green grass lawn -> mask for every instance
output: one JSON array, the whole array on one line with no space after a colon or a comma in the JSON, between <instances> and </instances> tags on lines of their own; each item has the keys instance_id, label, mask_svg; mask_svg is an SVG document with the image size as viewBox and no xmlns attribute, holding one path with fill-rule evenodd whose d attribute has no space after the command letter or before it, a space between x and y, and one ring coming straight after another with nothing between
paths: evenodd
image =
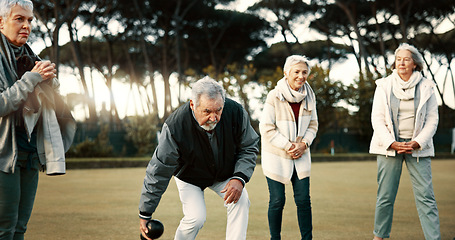
<instances>
[{"instance_id":1,"label":"green grass lawn","mask_svg":"<svg viewBox=\"0 0 455 240\"><path fill-rule=\"evenodd\" d=\"M26 236L26 240L56 240L67 239L96 240L117 239L122 240L139 239L138 202L145 168L119 168L115 169L69 170L65 176L50 177L41 174L35 205ZM373 222L376 192L376 161L364 161L360 162L312 163L311 191L313 216L314 239L345 239L349 240L372 239ZM433 172L433 182L440 215L442 239L451 240L455 237L455 160L434 160L432 164ZM424 239L418 218L407 169L404 167L396 204L391 239ZM247 187L251 201L249 226L247 239L268 239L267 209L268 193L266 180L259 165ZM173 239L173 234L182 216L181 207L174 180L170 184L153 218L159 218L165 225L165 232L161 239ZM207 222L196 239L224 239L226 218L222 200L211 191L206 190L206 200L208 211ZM299 239L295 205L293 201L291 186L287 186L287 203L284 210L282 239Z\"/></svg>"}]
</instances>

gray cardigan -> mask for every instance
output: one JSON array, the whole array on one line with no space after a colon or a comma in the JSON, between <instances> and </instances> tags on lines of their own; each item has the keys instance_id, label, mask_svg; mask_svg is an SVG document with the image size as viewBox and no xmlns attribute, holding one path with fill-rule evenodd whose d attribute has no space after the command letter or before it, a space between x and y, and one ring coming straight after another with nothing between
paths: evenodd
<instances>
[{"instance_id":1,"label":"gray cardigan","mask_svg":"<svg viewBox=\"0 0 455 240\"><path fill-rule=\"evenodd\" d=\"M26 101L31 93L35 90L36 86L42 82L43 80L39 73L31 72L26 72L19 81L11 82L12 77L7 69L6 60L2 58L0 61L0 145L0 171L7 173L13 173L17 161L18 149L17 145L15 128L16 116L15 112L18 110L22 103ZM64 142L64 148L60 151L66 151L71 144L74 136L76 124L68 109L65 114L65 126L58 126L62 132L61 137ZM64 163L57 162L49 164L48 174L60 174L64 173ZM49 108L45 108L43 113L53 115L58 118L62 116L61 113L53 114L54 110ZM42 146L43 151L40 152L40 159L42 164L45 164L44 146ZM38 136L37 143L44 144L43 137ZM54 131L49 131L54 137L60 133ZM51 85L58 86L58 82L55 78ZM56 126L57 121L53 121L52 126ZM55 156L48 151L48 155ZM55 153L55 146L52 146ZM53 88L51 91L55 91Z\"/></svg>"},{"instance_id":2,"label":"gray cardigan","mask_svg":"<svg viewBox=\"0 0 455 240\"><path fill-rule=\"evenodd\" d=\"M16 142L15 121L16 121L14 112L17 111L20 106L27 98L29 93L33 91L36 85L42 81L42 79L39 73L35 73L29 72L25 73L21 79L12 84L8 80L5 69L4 62L0 60L0 142L2 143L0 146L0 171L8 173L13 172L17 159L17 154L18 148Z\"/></svg>"}]
</instances>

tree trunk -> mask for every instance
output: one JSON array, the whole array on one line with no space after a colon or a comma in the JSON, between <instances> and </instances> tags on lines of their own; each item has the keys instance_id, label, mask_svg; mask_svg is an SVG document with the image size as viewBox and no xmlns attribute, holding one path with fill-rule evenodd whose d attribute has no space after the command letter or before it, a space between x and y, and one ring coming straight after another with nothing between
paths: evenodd
<instances>
[{"instance_id":1,"label":"tree trunk","mask_svg":"<svg viewBox=\"0 0 455 240\"><path fill-rule=\"evenodd\" d=\"M150 57L147 50L148 50L147 45L143 31L140 32L141 37L140 38L142 51L146 67L149 74L150 80L150 84L152 93L153 103L152 101L152 105L153 113L154 111L158 117L158 111L158 106L157 99L156 88L154 80L154 72L152 63L150 61ZM137 0L133 0L134 5L136 10L138 14L141 19L145 19L139 6ZM144 25L144 24L141 20L141 24Z\"/></svg>"},{"instance_id":2,"label":"tree trunk","mask_svg":"<svg viewBox=\"0 0 455 240\"><path fill-rule=\"evenodd\" d=\"M177 69L177 75L179 86L178 96L179 106L182 102L181 95L181 86L183 79L182 80L183 72L182 68L181 51L181 35L180 31L182 26L181 25L182 22L184 18L188 12L194 5L199 0L193 0L182 12L181 9L182 1L178 0L173 16L175 32L176 41L175 54Z\"/></svg>"},{"instance_id":3,"label":"tree trunk","mask_svg":"<svg viewBox=\"0 0 455 240\"><path fill-rule=\"evenodd\" d=\"M407 28L407 24L409 17L408 17L410 13L409 10L411 6L412 2L408 0L395 0L395 12L399 19L400 30L402 35L402 42L407 42L408 31ZM408 9L407 13L404 13L403 11L406 5L407 7L408 5Z\"/></svg>"},{"instance_id":4,"label":"tree trunk","mask_svg":"<svg viewBox=\"0 0 455 240\"><path fill-rule=\"evenodd\" d=\"M168 57L169 38L169 31L167 30L166 29L163 40L162 61L162 75L164 83L164 114L163 119L165 119L170 115L172 111L171 98L170 84L169 79L171 72L169 71L168 64L169 64Z\"/></svg>"},{"instance_id":5,"label":"tree trunk","mask_svg":"<svg viewBox=\"0 0 455 240\"><path fill-rule=\"evenodd\" d=\"M70 39L72 52L73 52L73 57L77 68L78 68L81 81L82 84L85 92L85 94L88 100L87 102L89 110L89 115L88 122L92 124L98 123L97 122L98 118L95 105L95 101L94 100L90 95L87 85L84 72L84 67L85 65L82 56L81 52L80 45L77 39L75 39L73 33L72 28L70 23L66 23L68 24L68 31Z\"/></svg>"},{"instance_id":6,"label":"tree trunk","mask_svg":"<svg viewBox=\"0 0 455 240\"><path fill-rule=\"evenodd\" d=\"M383 65L384 71L384 76L386 73L386 71L388 64L387 58L385 50L385 44L383 36L383 32L380 26L377 16L378 12L377 11L377 2L373 2L371 5L371 9L372 15L373 16L375 20L375 24L376 30L378 34L379 44L380 52L384 62L384 67Z\"/></svg>"},{"instance_id":7,"label":"tree trunk","mask_svg":"<svg viewBox=\"0 0 455 240\"><path fill-rule=\"evenodd\" d=\"M108 46L108 50L107 54L108 60L108 70L107 77L105 77L106 85L108 87L110 98L110 119L115 128L121 127L121 123L115 101L112 88L113 72L113 59L112 42L108 40L107 42Z\"/></svg>"},{"instance_id":8,"label":"tree trunk","mask_svg":"<svg viewBox=\"0 0 455 240\"><path fill-rule=\"evenodd\" d=\"M348 18L351 25L352 26L357 37L357 41L359 46L359 51L360 63L363 61L366 73L366 75L370 75L370 71L368 62L368 58L363 38L358 27L358 23L355 16L356 14L355 9L355 5L353 5L354 10L351 10L347 4L339 0L336 0L336 5L342 9L345 13ZM360 66L360 72L363 72L363 68L362 63Z\"/></svg>"}]
</instances>

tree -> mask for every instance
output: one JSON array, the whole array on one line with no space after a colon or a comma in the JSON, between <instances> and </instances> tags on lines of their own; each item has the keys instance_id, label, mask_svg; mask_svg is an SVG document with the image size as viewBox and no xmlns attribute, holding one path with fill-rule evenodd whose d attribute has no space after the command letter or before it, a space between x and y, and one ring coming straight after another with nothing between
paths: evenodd
<instances>
[{"instance_id":1,"label":"tree","mask_svg":"<svg viewBox=\"0 0 455 240\"><path fill-rule=\"evenodd\" d=\"M269 31L267 23L252 15L224 10L215 9L216 3L226 3L231 1L181 1L168 2L162 1L147 1L137 2L136 10L140 8L140 15L143 19L138 19L136 11L131 11L131 8L121 8L124 19L122 23L125 27L124 36L128 39L144 39L148 41L142 44L148 48L130 48L130 52L141 51L149 63L147 69L153 64L153 70L161 76L164 81L165 110L164 119L172 110L170 84L169 80L172 74L176 72L181 84L186 84L184 80L183 71L190 69L199 75L204 74L203 69L208 66L213 66L217 73L221 73L228 63L245 61L246 57L250 54L252 50L261 46L265 46L264 33ZM154 75L149 69L149 74Z\"/></svg>"},{"instance_id":2,"label":"tree","mask_svg":"<svg viewBox=\"0 0 455 240\"><path fill-rule=\"evenodd\" d=\"M415 1L402 0L368 1L338 0L334 2L319 1L315 0L313 4L319 9L318 16L309 26L324 33L334 39L349 39L351 43L352 53L356 56L360 71L360 75L355 84L350 87L360 95L352 97L350 103L360 108L356 115L360 127L364 123L369 121L369 116L372 94L374 90L373 80L386 75L390 73L387 59L402 42L408 42L419 48L424 55L428 50L431 55L425 58L428 63L438 62L437 65L450 69L451 57L445 57L447 61L433 61L441 56L431 54L439 51L435 49L431 50L431 44L438 44L437 49L444 49L450 46L450 41L443 42L441 37L434 32L438 25L455 11L455 3L431 2L421 0ZM370 131L368 126L362 126L360 132L367 135ZM441 87L437 87L440 97L444 99ZM435 76L430 67L428 71L435 82ZM378 61L379 57L383 59L382 64ZM344 14L339 14L340 8ZM446 106L443 99L442 105Z\"/></svg>"},{"instance_id":3,"label":"tree","mask_svg":"<svg viewBox=\"0 0 455 240\"><path fill-rule=\"evenodd\" d=\"M66 24L68 28L68 32L70 37L73 49L74 63L79 70L79 76L86 95L89 101L87 101L89 110L89 121L93 123L97 122L97 117L95 105L93 99L90 95L86 81L83 68L84 64L77 47L77 33L72 25L77 18L80 12L80 8L90 6L91 1L77 0L76 1L62 0L42 1L38 0L34 2L34 14L41 24L38 26L45 29L44 33L39 35L43 37L43 41L46 43L48 39L52 42L49 50L47 53L50 60L55 63L58 68L60 62L59 41L60 31L63 25Z\"/></svg>"},{"instance_id":4,"label":"tree","mask_svg":"<svg viewBox=\"0 0 455 240\"><path fill-rule=\"evenodd\" d=\"M320 16L311 22L310 27L324 33L331 38L346 38L350 41L351 52L356 57L359 68L359 75L367 75L371 72L370 65L370 54L367 50L367 40L362 32L365 32L363 28L367 22L371 17L371 12L369 6L369 1L365 0L337 0L333 3L329 3L325 1L319 1L313 1L314 8L319 10L315 13ZM341 9L344 14L339 14Z\"/></svg>"},{"instance_id":5,"label":"tree","mask_svg":"<svg viewBox=\"0 0 455 240\"><path fill-rule=\"evenodd\" d=\"M313 11L310 6L301 0L262 0L247 9L250 11L252 11L259 15L263 16L264 19L269 19L272 25L280 32L283 37L287 52L287 55L291 55L295 53L295 49L293 46L295 45L299 47L301 42L295 32L294 33L295 27L303 23L302 18ZM292 42L288 39L288 35L290 35L295 39ZM270 14L274 16L275 20L270 20Z\"/></svg>"},{"instance_id":6,"label":"tree","mask_svg":"<svg viewBox=\"0 0 455 240\"><path fill-rule=\"evenodd\" d=\"M136 156L151 156L157 144L157 136L159 128L158 117L151 115L127 117L129 118L125 122L125 129L127 133L126 138L132 142L137 150Z\"/></svg>"},{"instance_id":7,"label":"tree","mask_svg":"<svg viewBox=\"0 0 455 240\"><path fill-rule=\"evenodd\" d=\"M345 45L341 44L337 44L330 41L322 40L316 40L314 41L308 41L302 44L294 45L291 51L295 54L304 55L310 59L314 59L319 61L321 63L328 62L329 68L333 62L341 62L345 61L347 56L350 52L349 48ZM286 49L286 44L282 42L278 42L260 52L255 56L253 61L255 66L261 71L266 71L269 69L273 69L277 66L283 66L286 58L289 56Z\"/></svg>"},{"instance_id":8,"label":"tree","mask_svg":"<svg viewBox=\"0 0 455 240\"><path fill-rule=\"evenodd\" d=\"M349 94L345 97L352 106L356 106L358 109L352 118L354 125L353 130L357 132L364 141L369 141L371 138L373 130L371 126L371 113L374 93L376 86L374 81L380 77L374 75L371 72L369 76L363 77L362 75L354 82L356 83L349 85L347 91Z\"/></svg>"},{"instance_id":9,"label":"tree","mask_svg":"<svg viewBox=\"0 0 455 240\"><path fill-rule=\"evenodd\" d=\"M447 88L455 85L450 65L453 60L453 31L437 34L437 27L449 17L453 17L455 3L399 0L374 1L368 0L341 0L331 1L312 0L310 5L302 1L286 1L268 0L258 1L246 13L223 9L217 7L233 0L219 0L133 1L117 0L109 2L102 0L69 2L64 0L59 2L38 2L37 16L42 22L41 30L46 39L51 39L57 54L49 48L48 55L69 55L56 58L65 59L65 63L78 69L82 76L86 70L101 72L109 89L114 79L130 83L130 88L139 88L143 102L141 114L151 114L160 118L161 123L172 110L171 99L178 91L171 91L171 79L174 75L179 81L179 85L185 87L201 76L208 74L222 82L233 97L237 97L250 113L253 109L249 92L254 87L270 89L282 75L281 67L286 57L292 54L302 54L321 64L315 73L324 80L319 88L346 88L326 76L333 63L344 61L350 53L356 57L359 68L359 76L350 88L352 96L340 96L334 107L338 115L346 114L339 109L340 98L350 98L348 102L359 109L355 114L359 126L369 122L368 110L374 89L374 79L387 75L390 67L388 61L400 42L411 42L423 52L429 68L428 77L436 81L442 70L447 72L442 84L438 84L438 92L445 106L446 96L454 93ZM308 26L322 35L315 35L318 39L302 43L302 37L295 33L298 25ZM159 117L158 95L155 83L157 77L164 79L165 115ZM55 33L64 25L68 26L70 43L62 48L55 47ZM285 40L267 47L266 40L274 36L278 30ZM89 93L85 78L80 77L86 96L94 95ZM115 111L115 100L111 97L111 110ZM83 38L81 29L91 29ZM358 130L367 135L367 125ZM275 18L266 18L266 13L272 14Z\"/></svg>"},{"instance_id":10,"label":"tree","mask_svg":"<svg viewBox=\"0 0 455 240\"><path fill-rule=\"evenodd\" d=\"M311 69L308 81L316 95L317 103L317 108L319 127L318 134L322 135L329 132L337 132L344 127L348 127L349 117L347 111L343 112L346 116L340 116L341 111L338 110L343 108L339 106L343 103L342 100L348 97L347 88L339 81L333 81L329 79L330 70L322 68L320 65L314 65Z\"/></svg>"}]
</instances>

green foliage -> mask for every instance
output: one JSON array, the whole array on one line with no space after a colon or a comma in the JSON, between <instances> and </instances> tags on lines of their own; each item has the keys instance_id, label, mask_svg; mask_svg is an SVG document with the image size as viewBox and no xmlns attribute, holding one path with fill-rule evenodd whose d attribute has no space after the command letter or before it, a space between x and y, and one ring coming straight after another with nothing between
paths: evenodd
<instances>
[{"instance_id":1,"label":"green foliage","mask_svg":"<svg viewBox=\"0 0 455 240\"><path fill-rule=\"evenodd\" d=\"M284 72L282 68L283 67L277 66L269 69L265 69L261 71L258 78L258 82L266 87L266 91L264 94L264 102L268 92L272 90L276 85L279 80L284 77Z\"/></svg>"},{"instance_id":2,"label":"green foliage","mask_svg":"<svg viewBox=\"0 0 455 240\"><path fill-rule=\"evenodd\" d=\"M138 116L128 117L124 124L125 129L127 133L126 139L133 143L137 150L136 156L151 156L157 144L157 132L159 128L159 118L155 115L147 115L143 116Z\"/></svg>"},{"instance_id":3,"label":"green foliage","mask_svg":"<svg viewBox=\"0 0 455 240\"><path fill-rule=\"evenodd\" d=\"M315 93L317 101L317 107L319 127L318 134L321 135L328 132L338 132L340 128L348 127L351 117L346 109L337 105L348 95L346 87L339 81L334 81L329 79L330 69L325 69L319 65L314 65L311 69L310 75L308 81Z\"/></svg>"},{"instance_id":4,"label":"green foliage","mask_svg":"<svg viewBox=\"0 0 455 240\"><path fill-rule=\"evenodd\" d=\"M374 93L376 86L374 81L380 77L371 73L365 76L361 75L355 82L355 84L351 84L348 88L348 93L350 94L346 97L351 105L358 107L358 111L355 114L354 120L355 124L355 130L367 140L371 138L372 133L371 120L371 112L373 100Z\"/></svg>"},{"instance_id":5,"label":"green foliage","mask_svg":"<svg viewBox=\"0 0 455 240\"><path fill-rule=\"evenodd\" d=\"M349 114L346 109L338 106L342 100L348 95L346 87L339 81L333 81L329 79L330 70L326 69L319 65L316 65L311 68L309 76L307 80L315 93L317 101L317 106L319 125L318 135L319 134L332 131L342 127L347 127L349 116ZM264 94L263 101L265 101L266 94L272 90L280 79L283 78L283 70L278 66L274 71L270 70L266 72L264 70L257 81L266 87L266 93Z\"/></svg>"},{"instance_id":6,"label":"green foliage","mask_svg":"<svg viewBox=\"0 0 455 240\"><path fill-rule=\"evenodd\" d=\"M304 55L311 59L316 59L320 62L326 61L326 59L329 63L336 62L342 62L346 60L346 56L350 53L350 49L348 46L340 44L336 44L329 40L318 40L314 41L307 41L301 44L294 44L291 48L291 55L294 54ZM261 71L264 69L268 69L273 68L277 66L282 66L286 58L290 55L287 48L285 43L280 42L274 44L269 48L265 49L256 55L254 59L254 63L257 68Z\"/></svg>"},{"instance_id":7,"label":"green foliage","mask_svg":"<svg viewBox=\"0 0 455 240\"><path fill-rule=\"evenodd\" d=\"M101 130L95 140L88 139L74 146L72 146L66 154L67 157L74 157L78 158L83 157L91 157L89 158L98 157L109 157L113 156L113 148L110 144L109 139L109 128L106 124L105 126L101 127Z\"/></svg>"},{"instance_id":8,"label":"green foliage","mask_svg":"<svg viewBox=\"0 0 455 240\"><path fill-rule=\"evenodd\" d=\"M264 102L266 95L284 75L281 68L286 57L292 54L303 54L329 68L315 67L309 80L316 93L320 120L320 132L335 131L341 127L352 127L365 136L369 136L371 129L369 117L374 89L374 79L379 78L380 73L387 75L391 55L400 42L411 42L425 54L429 71L434 81L439 80L437 90L442 101L441 125L454 126L453 115L447 114L444 94L453 95L453 67L455 31L452 26L455 7L455 1L413 1L377 0L342 0L332 1L314 0L310 1L294 0L258 0L245 12L236 11L221 5L237 3L231 0L124 1L48 1L38 0L34 2L39 31L33 33L51 45L40 55L79 70L85 97L71 96L73 107L78 101L94 107L88 109L91 116L95 106L89 88L83 76L89 76L82 70L89 69L102 73L109 89L113 79L136 85L144 96L144 114L158 112L158 97L164 96L166 117L171 110L171 83L168 78L175 73L181 86L189 86L190 81L204 74L208 74L223 83L230 95L240 99L249 113L251 106L255 106L257 100ZM328 78L329 70L333 64L342 62L353 54L360 70L360 79L343 79L348 81L355 80L355 84L347 87ZM153 139L149 136L138 136L136 147L143 147L139 154L146 154L154 148L142 144ZM71 40L67 45L57 46L64 23ZM278 31L284 41L269 46L268 42ZM158 94L155 79L164 80L165 94ZM442 81L436 74L441 66L447 69L446 77ZM96 148L95 140L87 140L79 147ZM344 101L358 109L352 117L349 113ZM441 33L440 28L442 22L448 23L451 30ZM251 96L253 91L261 96ZM302 26L309 27L302 33ZM311 36L305 34L309 28Z\"/></svg>"}]
</instances>

